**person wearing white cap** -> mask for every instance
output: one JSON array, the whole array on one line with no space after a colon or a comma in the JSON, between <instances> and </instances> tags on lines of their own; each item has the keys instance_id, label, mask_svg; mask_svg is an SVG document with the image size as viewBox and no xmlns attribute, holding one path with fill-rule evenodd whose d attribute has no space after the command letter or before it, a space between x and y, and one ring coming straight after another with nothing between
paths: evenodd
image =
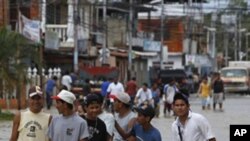
<instances>
[{"instance_id":1,"label":"person wearing white cap","mask_svg":"<svg viewBox=\"0 0 250 141\"><path fill-rule=\"evenodd\" d=\"M49 127L48 134L49 139L52 141L87 141L89 134L86 120L83 119L75 113L74 108L74 103L76 99L75 95L72 93L66 90L62 90L57 96L54 96L51 98L56 100L56 107L60 115L56 117L53 117L53 118Z\"/></svg>"},{"instance_id":2,"label":"person wearing white cap","mask_svg":"<svg viewBox=\"0 0 250 141\"><path fill-rule=\"evenodd\" d=\"M12 132L11 136L10 141L44 141L49 138L47 138L46 133L51 120L51 115L47 113L44 113L42 110L44 103L44 96L39 86L34 86L30 88L28 93L29 97L28 102L29 100L29 107L27 111L22 112L18 111L15 116L13 122Z\"/></svg>"},{"instance_id":3,"label":"person wearing white cap","mask_svg":"<svg viewBox=\"0 0 250 141\"><path fill-rule=\"evenodd\" d=\"M115 120L115 125L114 136L113 141L125 141L129 134L135 122L136 118L136 114L131 110L130 101L131 100L129 95L127 93L123 92L118 92L114 97L114 110L116 113L114 114Z\"/></svg>"}]
</instances>

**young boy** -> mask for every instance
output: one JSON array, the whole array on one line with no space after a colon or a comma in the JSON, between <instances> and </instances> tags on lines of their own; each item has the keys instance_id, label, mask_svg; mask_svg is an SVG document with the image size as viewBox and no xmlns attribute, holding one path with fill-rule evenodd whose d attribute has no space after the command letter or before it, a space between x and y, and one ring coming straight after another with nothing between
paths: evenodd
<instances>
[{"instance_id":1,"label":"young boy","mask_svg":"<svg viewBox=\"0 0 250 141\"><path fill-rule=\"evenodd\" d=\"M86 100L84 104L84 106L86 113L86 120L88 125L89 133L90 134L88 139L90 140L88 141L107 141L108 139L108 134L107 132L105 123L100 119L98 118L99 112L102 107L102 103L98 96L95 94L90 94L86 96Z\"/></svg>"},{"instance_id":2,"label":"young boy","mask_svg":"<svg viewBox=\"0 0 250 141\"><path fill-rule=\"evenodd\" d=\"M213 133L210 125L208 121L204 116L197 113L193 112L190 111L190 106L187 95L186 95L182 93L177 93L174 97L173 105L173 109L176 116L176 120L172 123L172 137L171 141L206 141L216 141L216 139Z\"/></svg>"},{"instance_id":3,"label":"young boy","mask_svg":"<svg viewBox=\"0 0 250 141\"><path fill-rule=\"evenodd\" d=\"M154 116L155 116L155 112L153 107L152 106L147 104L144 104L134 109L138 112L137 121L138 123L133 126L130 137L129 136L128 141L142 140L147 141L161 141L161 135L158 129L156 128L150 123Z\"/></svg>"}]
</instances>

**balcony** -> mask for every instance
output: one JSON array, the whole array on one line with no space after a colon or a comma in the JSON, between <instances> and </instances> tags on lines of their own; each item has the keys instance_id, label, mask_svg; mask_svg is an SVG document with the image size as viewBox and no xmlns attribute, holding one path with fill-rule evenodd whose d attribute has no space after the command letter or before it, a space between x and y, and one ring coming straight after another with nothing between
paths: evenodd
<instances>
[{"instance_id":1,"label":"balcony","mask_svg":"<svg viewBox=\"0 0 250 141\"><path fill-rule=\"evenodd\" d=\"M58 37L60 41L60 48L73 48L74 46L74 42L67 42L67 24L47 24L46 26L46 30L52 31L58 33Z\"/></svg>"}]
</instances>

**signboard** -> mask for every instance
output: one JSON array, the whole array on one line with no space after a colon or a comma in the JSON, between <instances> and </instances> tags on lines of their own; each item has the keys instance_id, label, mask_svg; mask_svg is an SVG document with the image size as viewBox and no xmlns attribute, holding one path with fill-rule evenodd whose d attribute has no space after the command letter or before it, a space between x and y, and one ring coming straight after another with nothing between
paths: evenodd
<instances>
[{"instance_id":1,"label":"signboard","mask_svg":"<svg viewBox=\"0 0 250 141\"><path fill-rule=\"evenodd\" d=\"M144 39L143 46L144 51L151 51L160 52L161 50L161 43L159 41L145 40Z\"/></svg>"}]
</instances>

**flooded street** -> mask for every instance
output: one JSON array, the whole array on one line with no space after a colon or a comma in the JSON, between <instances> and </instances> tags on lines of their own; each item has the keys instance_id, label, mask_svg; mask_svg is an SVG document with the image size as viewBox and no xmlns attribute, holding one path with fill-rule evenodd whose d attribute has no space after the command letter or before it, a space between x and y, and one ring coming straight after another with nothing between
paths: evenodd
<instances>
[{"instance_id":1,"label":"flooded street","mask_svg":"<svg viewBox=\"0 0 250 141\"><path fill-rule=\"evenodd\" d=\"M9 141L9 139L11 132L12 125L12 121L1 121L0 124L0 141Z\"/></svg>"}]
</instances>

